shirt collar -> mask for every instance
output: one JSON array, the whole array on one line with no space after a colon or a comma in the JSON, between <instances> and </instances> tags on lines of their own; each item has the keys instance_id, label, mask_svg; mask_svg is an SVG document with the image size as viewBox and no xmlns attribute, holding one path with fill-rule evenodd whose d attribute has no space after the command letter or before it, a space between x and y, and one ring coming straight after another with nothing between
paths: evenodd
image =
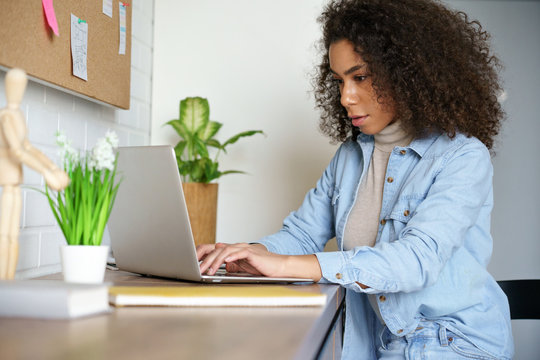
<instances>
[{"instance_id":1,"label":"shirt collar","mask_svg":"<svg viewBox=\"0 0 540 360\"><path fill-rule=\"evenodd\" d=\"M416 152L420 157L423 157L424 155L431 146L441 135L436 133L435 134L431 134L424 137L415 139L409 144L408 148L409 148Z\"/></svg>"}]
</instances>

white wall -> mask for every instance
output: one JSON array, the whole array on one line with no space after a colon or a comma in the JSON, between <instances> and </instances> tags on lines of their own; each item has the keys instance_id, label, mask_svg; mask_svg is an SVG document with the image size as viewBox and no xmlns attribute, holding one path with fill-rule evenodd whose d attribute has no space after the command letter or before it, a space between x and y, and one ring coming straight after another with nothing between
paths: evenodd
<instances>
[{"instance_id":1,"label":"white wall","mask_svg":"<svg viewBox=\"0 0 540 360\"><path fill-rule=\"evenodd\" d=\"M155 7L154 67L153 78L152 144L174 144L179 140L173 130L161 126L167 121L178 117L179 100L188 96L202 96L210 99L211 119L224 123L219 138L223 140L241 131L261 128L267 135L243 139L231 146L228 155L222 157L221 168L245 170L250 175L227 175L219 180L217 240L223 242L252 241L278 230L285 216L300 205L307 190L315 184L336 149L318 131L318 114L314 109L314 100L308 93L310 86L308 72L312 71L315 58L314 44L321 34L315 19L320 12L322 0L238 1L190 1L158 0Z\"/></svg>"},{"instance_id":2,"label":"white wall","mask_svg":"<svg viewBox=\"0 0 540 360\"><path fill-rule=\"evenodd\" d=\"M131 110L121 110L89 101L34 82L29 80L21 108L26 116L29 140L38 148L58 163L55 141L55 132L60 129L65 131L75 147L83 150L92 148L98 138L103 136L108 128L118 133L121 146L149 144L150 138L152 45L153 47L153 1L149 0L133 1L132 36L131 94ZM59 246L65 243L63 236L55 222L45 197L28 187L42 187L44 183L41 175L30 169L24 168L23 207L19 242L20 250L16 278L29 278L61 271L60 263ZM4 71L0 71L0 107L5 107Z\"/></svg>"}]
</instances>

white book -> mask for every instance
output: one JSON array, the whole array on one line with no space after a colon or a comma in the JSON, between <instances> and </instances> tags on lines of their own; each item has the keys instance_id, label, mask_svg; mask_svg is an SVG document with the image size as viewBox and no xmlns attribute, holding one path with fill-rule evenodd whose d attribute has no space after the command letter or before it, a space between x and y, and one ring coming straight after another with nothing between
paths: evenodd
<instances>
[{"instance_id":1,"label":"white book","mask_svg":"<svg viewBox=\"0 0 540 360\"><path fill-rule=\"evenodd\" d=\"M0 281L0 317L23 317L53 319L67 319L109 312L110 308L108 301L108 287L103 284L82 284L68 283L56 280L19 280L15 281Z\"/></svg>"}]
</instances>

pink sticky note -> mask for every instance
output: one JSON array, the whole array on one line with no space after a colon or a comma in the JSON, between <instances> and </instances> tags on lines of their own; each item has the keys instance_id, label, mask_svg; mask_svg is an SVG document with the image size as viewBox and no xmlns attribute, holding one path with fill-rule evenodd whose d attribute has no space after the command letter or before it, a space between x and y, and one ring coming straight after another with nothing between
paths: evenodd
<instances>
[{"instance_id":1,"label":"pink sticky note","mask_svg":"<svg viewBox=\"0 0 540 360\"><path fill-rule=\"evenodd\" d=\"M47 20L48 24L53 31L57 36L59 36L59 32L58 25L55 13L53 4L53 0L42 0L42 4Z\"/></svg>"}]
</instances>

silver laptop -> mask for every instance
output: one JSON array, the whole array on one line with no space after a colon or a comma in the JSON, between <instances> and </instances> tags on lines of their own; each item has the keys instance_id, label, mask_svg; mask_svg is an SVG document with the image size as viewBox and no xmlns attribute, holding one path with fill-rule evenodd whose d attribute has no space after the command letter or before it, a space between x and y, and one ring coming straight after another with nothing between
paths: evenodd
<instances>
[{"instance_id":1,"label":"silver laptop","mask_svg":"<svg viewBox=\"0 0 540 360\"><path fill-rule=\"evenodd\" d=\"M146 275L200 282L235 283L248 282L252 283L273 282L312 282L311 279L260 277L247 274L230 274L220 273L210 276L201 274L186 206L174 151L171 146L144 146L118 148L118 179L122 179L108 224L114 258L119 269Z\"/></svg>"}]
</instances>

